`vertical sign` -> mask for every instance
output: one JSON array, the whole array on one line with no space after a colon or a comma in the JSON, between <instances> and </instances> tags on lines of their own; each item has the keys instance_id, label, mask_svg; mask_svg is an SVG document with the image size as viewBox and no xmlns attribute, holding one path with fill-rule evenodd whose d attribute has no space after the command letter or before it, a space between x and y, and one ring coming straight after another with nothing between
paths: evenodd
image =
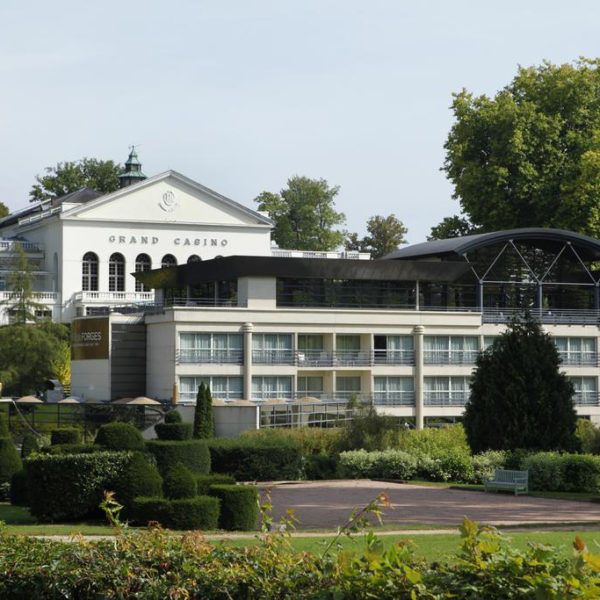
<instances>
[{"instance_id":1,"label":"vertical sign","mask_svg":"<svg viewBox=\"0 0 600 600\"><path fill-rule=\"evenodd\" d=\"M71 360L109 359L109 317L98 317L96 318L88 318L76 319L72 322L71 329Z\"/></svg>"}]
</instances>

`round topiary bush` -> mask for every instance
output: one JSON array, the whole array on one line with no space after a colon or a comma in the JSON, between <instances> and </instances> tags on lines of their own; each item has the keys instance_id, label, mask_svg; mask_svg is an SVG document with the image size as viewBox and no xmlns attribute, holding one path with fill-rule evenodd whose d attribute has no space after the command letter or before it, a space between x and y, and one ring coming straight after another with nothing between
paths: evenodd
<instances>
[{"instance_id":1,"label":"round topiary bush","mask_svg":"<svg viewBox=\"0 0 600 600\"><path fill-rule=\"evenodd\" d=\"M36 452L40 450L40 445L38 437L34 434L30 433L26 433L23 438L21 449L21 458L23 459L30 455L32 452Z\"/></svg>"},{"instance_id":2,"label":"round topiary bush","mask_svg":"<svg viewBox=\"0 0 600 600\"><path fill-rule=\"evenodd\" d=\"M155 430L159 439L164 440L175 440L180 441L192 439L193 429L193 423L160 423L155 425Z\"/></svg>"},{"instance_id":3,"label":"round topiary bush","mask_svg":"<svg viewBox=\"0 0 600 600\"><path fill-rule=\"evenodd\" d=\"M22 469L22 463L11 437L0 437L0 483L5 483L9 482L14 474Z\"/></svg>"},{"instance_id":4,"label":"round topiary bush","mask_svg":"<svg viewBox=\"0 0 600 600\"><path fill-rule=\"evenodd\" d=\"M193 498L197 493L197 483L194 474L186 467L182 463L178 463L167 471L164 478L163 487L164 495L168 498L172 499Z\"/></svg>"},{"instance_id":5,"label":"round topiary bush","mask_svg":"<svg viewBox=\"0 0 600 600\"><path fill-rule=\"evenodd\" d=\"M82 433L79 428L71 427L62 427L64 428L53 429L51 432L51 445L74 444L80 444L82 440Z\"/></svg>"},{"instance_id":6,"label":"round topiary bush","mask_svg":"<svg viewBox=\"0 0 600 600\"><path fill-rule=\"evenodd\" d=\"M144 440L139 430L134 426L130 424L121 422L113 422L101 426L98 431L95 442L109 450L121 450L144 451Z\"/></svg>"},{"instance_id":7,"label":"round topiary bush","mask_svg":"<svg viewBox=\"0 0 600 600\"><path fill-rule=\"evenodd\" d=\"M164 477L169 469L179 463L183 464L194 473L207 474L210 472L210 454L206 442L202 440L170 441L168 440L151 440L146 443L146 447L150 453L154 455L160 472Z\"/></svg>"},{"instance_id":8,"label":"round topiary bush","mask_svg":"<svg viewBox=\"0 0 600 600\"><path fill-rule=\"evenodd\" d=\"M147 496L160 497L162 494L162 489L163 481L156 466L148 456L140 452L135 452L132 456L130 461L117 477L115 481L113 490L115 494L117 501L124 505L126 509L131 509L135 497L142 496Z\"/></svg>"},{"instance_id":9,"label":"round topiary bush","mask_svg":"<svg viewBox=\"0 0 600 600\"><path fill-rule=\"evenodd\" d=\"M182 422L182 418L181 414L176 410L174 409L169 411L165 414L164 421L166 423L180 423Z\"/></svg>"},{"instance_id":10,"label":"round topiary bush","mask_svg":"<svg viewBox=\"0 0 600 600\"><path fill-rule=\"evenodd\" d=\"M219 523L220 528L227 530L241 530L248 531L256 528L258 513L258 492L256 486L234 485L220 485L212 485L209 490L210 494L221 500L221 511Z\"/></svg>"}]
</instances>

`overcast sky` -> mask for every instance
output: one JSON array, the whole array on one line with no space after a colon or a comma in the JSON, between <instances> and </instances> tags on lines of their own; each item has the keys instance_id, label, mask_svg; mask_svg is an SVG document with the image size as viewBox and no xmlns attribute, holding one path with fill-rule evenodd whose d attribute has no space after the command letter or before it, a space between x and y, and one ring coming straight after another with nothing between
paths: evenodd
<instances>
[{"instance_id":1,"label":"overcast sky","mask_svg":"<svg viewBox=\"0 0 600 600\"><path fill-rule=\"evenodd\" d=\"M341 188L336 207L347 215L347 229L364 234L366 221L371 215L393 213L406 224L410 243L423 241L431 226L459 210L441 168L444 156L443 145L451 124L451 94L464 87L475 93L492 94L509 82L519 65L539 64L543 59L559 62L600 55L600 2L588 1L425 1L285 0L61 1L2 0L0 10L0 200L13 209L26 205L34 176L59 161L91 157L125 162L130 144L140 144L138 152L147 176L172 168L249 207L262 190L278 191L293 174L325 179Z\"/></svg>"}]
</instances>

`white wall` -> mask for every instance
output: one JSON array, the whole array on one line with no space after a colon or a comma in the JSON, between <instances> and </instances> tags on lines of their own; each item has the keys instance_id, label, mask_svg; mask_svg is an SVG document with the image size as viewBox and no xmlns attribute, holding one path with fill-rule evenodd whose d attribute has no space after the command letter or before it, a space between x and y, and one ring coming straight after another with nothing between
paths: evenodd
<instances>
[{"instance_id":1,"label":"white wall","mask_svg":"<svg viewBox=\"0 0 600 600\"><path fill-rule=\"evenodd\" d=\"M76 396L88 399L92 398L96 400L110 400L111 392L110 386L111 380L110 359L97 359L95 360L77 360L71 362L71 381L72 379L71 393Z\"/></svg>"}]
</instances>

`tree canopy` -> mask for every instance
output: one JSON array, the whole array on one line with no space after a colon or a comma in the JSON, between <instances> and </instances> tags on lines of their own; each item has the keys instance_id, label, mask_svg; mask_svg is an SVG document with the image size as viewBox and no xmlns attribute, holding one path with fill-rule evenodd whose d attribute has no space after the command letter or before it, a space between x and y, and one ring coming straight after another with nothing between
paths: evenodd
<instances>
[{"instance_id":1,"label":"tree canopy","mask_svg":"<svg viewBox=\"0 0 600 600\"><path fill-rule=\"evenodd\" d=\"M1 202L0 203L0 218L2 218L8 215L10 211L9 212L9 208L6 205Z\"/></svg>"},{"instance_id":2,"label":"tree canopy","mask_svg":"<svg viewBox=\"0 0 600 600\"><path fill-rule=\"evenodd\" d=\"M312 179L300 176L295 176L287 180L287 186L278 193L263 191L255 200L258 204L258 209L266 212L274 222L272 238L280 248L322 251L334 250L344 242L344 233L334 227L345 224L345 214L335 211L335 198L339 192L339 186L330 187L325 179Z\"/></svg>"},{"instance_id":3,"label":"tree canopy","mask_svg":"<svg viewBox=\"0 0 600 600\"><path fill-rule=\"evenodd\" d=\"M454 238L477 233L477 229L464 217L454 215L450 217L446 217L437 225L431 228L431 231L428 240L436 240Z\"/></svg>"},{"instance_id":4,"label":"tree canopy","mask_svg":"<svg viewBox=\"0 0 600 600\"><path fill-rule=\"evenodd\" d=\"M357 233L349 233L346 244L346 250L366 252L370 252L373 258L379 258L394 251L402 244L407 242L404 236L408 231L402 222L393 213L387 217L377 215L370 218L367 223L367 228L368 234L360 240Z\"/></svg>"},{"instance_id":5,"label":"tree canopy","mask_svg":"<svg viewBox=\"0 0 600 600\"><path fill-rule=\"evenodd\" d=\"M85 187L91 188L105 194L115 191L119 188L119 181L118 176L122 170L121 165L111 160L104 161L93 158L83 158L77 161L58 162L54 167L46 167L44 176L36 175L36 182L30 192L30 201L35 202L65 195Z\"/></svg>"},{"instance_id":6,"label":"tree canopy","mask_svg":"<svg viewBox=\"0 0 600 600\"><path fill-rule=\"evenodd\" d=\"M455 120L445 144L446 155L443 169L454 186L454 195L472 224L484 231L526 227L550 227L566 229L596 237L600 235L600 59L581 59L571 64L555 65L549 62L527 68L520 68L512 81L492 98L485 95L475 96L464 89L455 95L452 106Z\"/></svg>"},{"instance_id":7,"label":"tree canopy","mask_svg":"<svg viewBox=\"0 0 600 600\"><path fill-rule=\"evenodd\" d=\"M572 400L574 389L566 375L560 371L560 359L555 345L549 335L543 332L539 323L527 316L522 320L511 323L506 331L496 339L490 348L478 356L471 382L471 393L465 408L464 424L470 446L474 453L490 449L503 449L568 450L573 448L576 418Z\"/></svg>"}]
</instances>

